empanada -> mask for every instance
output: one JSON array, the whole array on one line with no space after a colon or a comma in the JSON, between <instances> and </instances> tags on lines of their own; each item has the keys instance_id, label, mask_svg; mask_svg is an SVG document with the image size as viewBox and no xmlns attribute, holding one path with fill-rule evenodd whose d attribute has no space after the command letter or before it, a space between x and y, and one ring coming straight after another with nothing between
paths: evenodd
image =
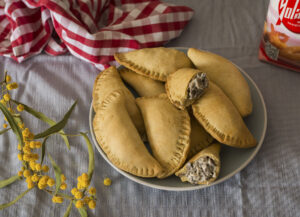
<instances>
[{"instance_id":1,"label":"empanada","mask_svg":"<svg viewBox=\"0 0 300 217\"><path fill-rule=\"evenodd\" d=\"M206 74L196 69L188 68L181 68L167 77L167 81L165 85L167 94L170 100L177 108L182 109L189 106L204 94L205 90L208 86L208 79L206 78Z\"/></svg>"},{"instance_id":2,"label":"empanada","mask_svg":"<svg viewBox=\"0 0 300 217\"><path fill-rule=\"evenodd\" d=\"M125 97L125 104L129 114L132 119L134 124L138 130L141 136L144 137L145 135L145 129L142 117L140 112L136 104L135 99L131 92L127 89L121 79L116 67L112 66L107 69L101 72L96 78L94 83L93 92L93 107L95 111L97 111L106 97L110 94L116 90L120 90L125 94L121 95Z\"/></svg>"},{"instance_id":3,"label":"empanada","mask_svg":"<svg viewBox=\"0 0 300 217\"><path fill-rule=\"evenodd\" d=\"M97 141L109 159L114 165L123 170L137 176L146 177L154 177L161 173L162 169L158 162L151 156L142 141L125 107L125 96L121 96L125 93L119 90L111 93L103 100L103 102L97 110L93 122L93 126Z\"/></svg>"},{"instance_id":4,"label":"empanada","mask_svg":"<svg viewBox=\"0 0 300 217\"><path fill-rule=\"evenodd\" d=\"M241 148L245 148L252 147L256 145L256 140L248 129L243 120L240 114L236 108L229 99L217 85L210 81L210 85L205 94L192 105L193 114L206 131L213 137L221 143L231 146Z\"/></svg>"},{"instance_id":5,"label":"empanada","mask_svg":"<svg viewBox=\"0 0 300 217\"><path fill-rule=\"evenodd\" d=\"M144 119L148 140L154 156L163 168L164 172L158 175L158 178L165 178L175 173L182 165L185 161L189 150L190 138L190 120L188 112L185 110L179 110L170 102L166 94L162 94L154 97L145 97L137 98L137 103L141 110Z\"/></svg>"},{"instance_id":6,"label":"empanada","mask_svg":"<svg viewBox=\"0 0 300 217\"><path fill-rule=\"evenodd\" d=\"M188 56L197 68L202 71L206 73L209 80L213 82L219 86L229 98L237 108L240 114L244 117L248 115L252 112L252 103L250 91L249 87L245 79L237 67L228 60L218 55L209 52L203 51L198 50L194 48L190 48L188 51Z\"/></svg>"},{"instance_id":7,"label":"empanada","mask_svg":"<svg viewBox=\"0 0 300 217\"><path fill-rule=\"evenodd\" d=\"M155 48L146 48L138 50L128 52L124 53L115 53L114 57L115 57L116 61L122 65L140 74L151 78L155 80L166 81L168 75L172 73L181 68L188 67L192 67L192 63L186 55L186 54L182 52L175 49L162 47L157 47Z\"/></svg>"},{"instance_id":8,"label":"empanada","mask_svg":"<svg viewBox=\"0 0 300 217\"><path fill-rule=\"evenodd\" d=\"M191 123L191 128L190 145L190 149L188 155L188 159L190 158L203 149L209 146L213 141L213 137L208 133L205 130L195 118L193 115L191 117L190 115Z\"/></svg>"},{"instance_id":9,"label":"empanada","mask_svg":"<svg viewBox=\"0 0 300 217\"><path fill-rule=\"evenodd\" d=\"M176 176L179 176L182 182L188 182L192 184L202 184L206 185L211 183L216 180L219 174L220 170L220 156L219 154L221 149L221 145L218 143L213 143L213 144L206 148L201 151L190 159L180 170L175 173Z\"/></svg>"},{"instance_id":10,"label":"empanada","mask_svg":"<svg viewBox=\"0 0 300 217\"><path fill-rule=\"evenodd\" d=\"M146 97L158 95L165 92L164 82L157 81L147 77L140 75L129 69L125 68L120 68L119 71L122 78L124 80L131 86L134 88L134 89L141 97L146 96Z\"/></svg>"}]
</instances>

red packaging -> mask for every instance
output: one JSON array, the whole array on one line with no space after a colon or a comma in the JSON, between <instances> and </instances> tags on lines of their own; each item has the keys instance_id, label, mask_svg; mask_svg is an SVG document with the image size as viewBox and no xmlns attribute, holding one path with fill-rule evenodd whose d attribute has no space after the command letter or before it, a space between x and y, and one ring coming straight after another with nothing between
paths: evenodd
<instances>
[{"instance_id":1,"label":"red packaging","mask_svg":"<svg viewBox=\"0 0 300 217\"><path fill-rule=\"evenodd\" d=\"M264 26L263 36L260 44L259 53L259 59L273 64L291 69L300 72L300 0L270 0L269 6L267 15Z\"/></svg>"}]
</instances>

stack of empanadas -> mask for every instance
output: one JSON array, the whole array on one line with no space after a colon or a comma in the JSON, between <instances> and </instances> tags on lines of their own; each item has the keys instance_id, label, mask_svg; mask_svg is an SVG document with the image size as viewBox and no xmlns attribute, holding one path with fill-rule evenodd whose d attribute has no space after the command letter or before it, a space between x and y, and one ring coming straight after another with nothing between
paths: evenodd
<instances>
[{"instance_id":1,"label":"stack of empanadas","mask_svg":"<svg viewBox=\"0 0 300 217\"><path fill-rule=\"evenodd\" d=\"M174 174L179 176L181 180L196 184L209 184L217 179L221 167L220 152L222 144L238 148L248 148L256 145L256 141L244 122L242 117L249 115L252 111L252 102L249 88L244 78L238 69L229 61L217 55L192 48L188 50L188 56L184 53L175 49L159 47L157 48L147 48L125 53L115 53L115 59L123 66L118 70L114 67L110 67L99 74L95 82L93 92L93 107L96 113L93 122L94 131L99 144L111 162L119 168L137 176L165 178ZM132 87L140 97L136 99L123 83L122 79ZM149 148L142 142L148 140Z\"/></svg>"}]
</instances>

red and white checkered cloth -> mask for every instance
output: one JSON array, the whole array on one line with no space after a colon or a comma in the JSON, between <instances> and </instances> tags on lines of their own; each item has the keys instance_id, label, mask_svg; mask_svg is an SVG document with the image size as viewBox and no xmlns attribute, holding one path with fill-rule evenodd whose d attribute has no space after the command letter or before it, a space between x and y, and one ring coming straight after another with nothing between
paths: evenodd
<instances>
[{"instance_id":1,"label":"red and white checkered cloth","mask_svg":"<svg viewBox=\"0 0 300 217\"><path fill-rule=\"evenodd\" d=\"M177 37L182 31L184 27L191 18L193 14L192 9L184 6L176 6L155 0L63 0L0 0L0 55L10 57L18 62L22 62L26 59L43 51L54 56L69 52L77 57L93 64L98 68L102 70L111 64L115 64L113 56L114 52L122 52L147 47L152 47L161 45L173 38Z\"/></svg>"}]
</instances>

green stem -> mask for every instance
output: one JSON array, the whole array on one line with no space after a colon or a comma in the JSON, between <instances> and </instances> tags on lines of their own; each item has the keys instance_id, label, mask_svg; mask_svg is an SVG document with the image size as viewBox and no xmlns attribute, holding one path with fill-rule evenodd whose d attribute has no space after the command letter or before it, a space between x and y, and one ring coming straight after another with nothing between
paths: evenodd
<instances>
[{"instance_id":1,"label":"green stem","mask_svg":"<svg viewBox=\"0 0 300 217\"><path fill-rule=\"evenodd\" d=\"M16 175L14 176L13 176L7 179L0 181L0 189L9 185L15 182L16 181L21 179L22 178L17 175Z\"/></svg>"},{"instance_id":2,"label":"green stem","mask_svg":"<svg viewBox=\"0 0 300 217\"><path fill-rule=\"evenodd\" d=\"M10 206L17 202L17 201L26 195L30 190L35 189L33 188L29 189L28 189L24 192L19 195L12 201L11 202L0 205L0 210L1 210Z\"/></svg>"},{"instance_id":3,"label":"green stem","mask_svg":"<svg viewBox=\"0 0 300 217\"><path fill-rule=\"evenodd\" d=\"M67 134L60 132L57 133L64 136L72 137L81 136L83 135L80 134Z\"/></svg>"}]
</instances>

